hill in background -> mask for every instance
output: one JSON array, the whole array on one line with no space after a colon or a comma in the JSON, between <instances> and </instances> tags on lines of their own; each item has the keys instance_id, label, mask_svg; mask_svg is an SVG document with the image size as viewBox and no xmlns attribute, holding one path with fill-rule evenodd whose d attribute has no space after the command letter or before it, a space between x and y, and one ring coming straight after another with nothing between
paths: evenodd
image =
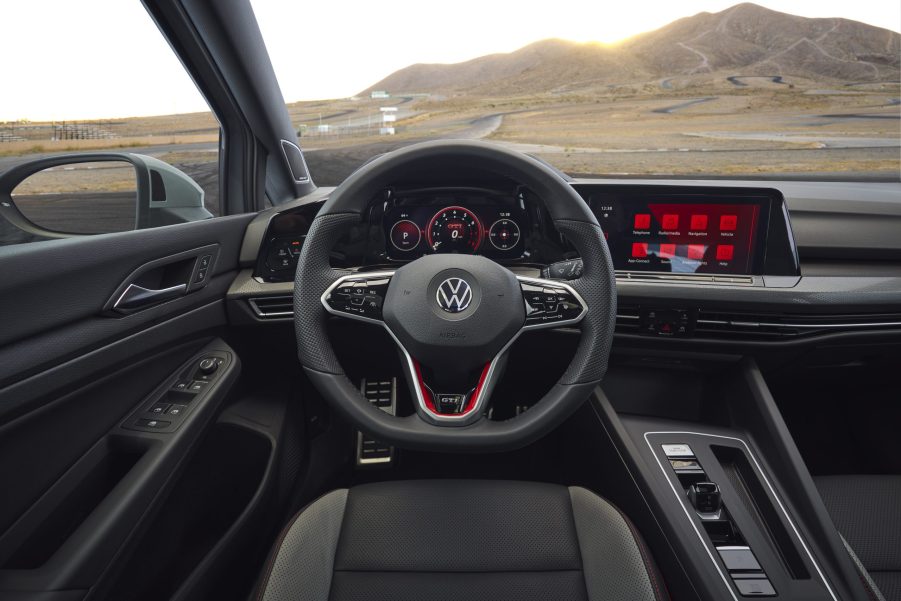
<instances>
[{"instance_id":1,"label":"hill in background","mask_svg":"<svg viewBox=\"0 0 901 601\"><path fill-rule=\"evenodd\" d=\"M564 91L625 83L636 83L681 76L711 77L752 76L793 76L815 81L848 83L895 82L901 80L901 34L855 21L838 18L805 18L775 11L750 3L743 3L717 13L702 13L682 19L614 46L591 43L577 43L554 39L539 41L511 53L488 55L457 64L415 64L395 72L366 90L387 90L392 93L421 92L448 94L504 95L524 93Z\"/></svg>"}]
</instances>

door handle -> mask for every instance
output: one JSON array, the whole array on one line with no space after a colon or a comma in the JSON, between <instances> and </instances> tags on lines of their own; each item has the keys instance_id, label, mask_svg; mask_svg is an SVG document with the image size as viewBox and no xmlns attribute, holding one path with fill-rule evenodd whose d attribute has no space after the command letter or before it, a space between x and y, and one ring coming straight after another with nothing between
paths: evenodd
<instances>
[{"instance_id":1,"label":"door handle","mask_svg":"<svg viewBox=\"0 0 901 601\"><path fill-rule=\"evenodd\" d=\"M183 283L174 286L160 289L149 289L131 283L113 305L113 309L121 313L126 313L153 304L176 298L185 294L187 290L187 284Z\"/></svg>"}]
</instances>

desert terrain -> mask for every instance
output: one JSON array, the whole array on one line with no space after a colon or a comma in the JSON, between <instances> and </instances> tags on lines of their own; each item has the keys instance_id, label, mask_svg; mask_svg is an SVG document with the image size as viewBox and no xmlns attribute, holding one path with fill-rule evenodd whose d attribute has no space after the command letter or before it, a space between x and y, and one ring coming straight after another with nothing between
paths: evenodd
<instances>
[{"instance_id":1,"label":"desert terrain","mask_svg":"<svg viewBox=\"0 0 901 601\"><path fill-rule=\"evenodd\" d=\"M438 139L483 139L533 154L573 176L846 179L901 180L901 33L841 19L808 19L780 13L751 4L740 4L719 13L700 13L614 46L543 40L512 53L491 55L452 65L415 64L394 73L351 98L289 103L287 108L315 182L321 186L335 185L371 157L414 142ZM96 139L53 139L59 123L0 124L0 170L33 157L54 153L108 150L149 154L179 167L205 188L207 209L218 214L217 124L210 112L79 123ZM397 121L382 124L382 108L391 107ZM381 125L393 125L395 135L380 135Z\"/></svg>"}]
</instances>

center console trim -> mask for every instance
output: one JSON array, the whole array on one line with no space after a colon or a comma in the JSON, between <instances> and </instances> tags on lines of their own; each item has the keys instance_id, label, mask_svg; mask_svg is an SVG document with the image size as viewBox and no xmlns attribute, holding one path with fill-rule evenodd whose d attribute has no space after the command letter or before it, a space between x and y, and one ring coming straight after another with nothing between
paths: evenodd
<instances>
[{"instance_id":1,"label":"center console trim","mask_svg":"<svg viewBox=\"0 0 901 601\"><path fill-rule=\"evenodd\" d=\"M830 595L833 601L839 600L822 571L819 565L782 502L752 450L746 442L740 438L699 432L685 431L645 431L643 436L648 447L663 475L685 515L734 600L740 601L712 553L709 545L698 529L668 473L655 450L649 438L650 435L689 435L736 441L741 444L753 463L791 528L811 562Z\"/></svg>"}]
</instances>

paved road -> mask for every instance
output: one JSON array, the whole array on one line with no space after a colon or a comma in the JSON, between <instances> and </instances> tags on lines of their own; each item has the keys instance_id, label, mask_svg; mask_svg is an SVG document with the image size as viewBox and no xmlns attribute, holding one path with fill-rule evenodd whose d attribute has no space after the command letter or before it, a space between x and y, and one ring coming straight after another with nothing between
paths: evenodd
<instances>
[{"instance_id":1,"label":"paved road","mask_svg":"<svg viewBox=\"0 0 901 601\"><path fill-rule=\"evenodd\" d=\"M705 97L690 100L671 106L654 109L651 112L655 113L668 114L694 105L716 100L718 97Z\"/></svg>"},{"instance_id":2,"label":"paved road","mask_svg":"<svg viewBox=\"0 0 901 601\"><path fill-rule=\"evenodd\" d=\"M745 82L741 80L745 79L767 79L777 84L788 85L783 79L783 76L777 76L732 76L725 78L731 83L736 86L745 87L749 85Z\"/></svg>"},{"instance_id":3,"label":"paved road","mask_svg":"<svg viewBox=\"0 0 901 601\"><path fill-rule=\"evenodd\" d=\"M775 142L785 142L803 144L817 144L824 148L860 149L869 148L896 148L901 147L901 140L897 138L866 137L858 136L803 135L791 134L781 134L770 132L691 132L684 135L705 138L748 140Z\"/></svg>"}]
</instances>

